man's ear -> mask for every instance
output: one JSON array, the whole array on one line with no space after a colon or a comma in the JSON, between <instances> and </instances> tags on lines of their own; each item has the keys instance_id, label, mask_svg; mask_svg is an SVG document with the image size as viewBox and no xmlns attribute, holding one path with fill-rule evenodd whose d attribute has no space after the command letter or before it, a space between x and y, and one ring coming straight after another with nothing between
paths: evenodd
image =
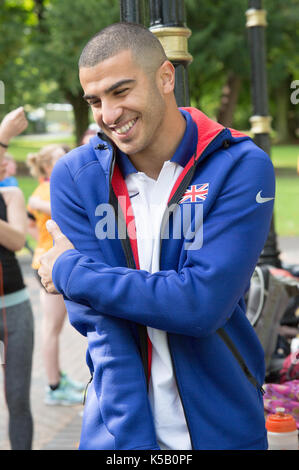
<instances>
[{"instance_id":1,"label":"man's ear","mask_svg":"<svg viewBox=\"0 0 299 470\"><path fill-rule=\"evenodd\" d=\"M173 65L170 61L166 60L160 67L158 70L158 82L161 88L162 93L164 94L168 94L172 92L173 92L175 83L175 69Z\"/></svg>"}]
</instances>

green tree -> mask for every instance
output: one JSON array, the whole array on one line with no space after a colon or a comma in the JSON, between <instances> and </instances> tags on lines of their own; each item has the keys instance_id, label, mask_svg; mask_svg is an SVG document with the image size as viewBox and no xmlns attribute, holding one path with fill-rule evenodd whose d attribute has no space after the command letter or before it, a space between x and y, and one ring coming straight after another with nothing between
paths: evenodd
<instances>
[{"instance_id":1,"label":"green tree","mask_svg":"<svg viewBox=\"0 0 299 470\"><path fill-rule=\"evenodd\" d=\"M76 140L79 142L89 123L89 108L82 98L82 89L78 77L78 61L81 51L90 37L107 25L119 19L119 5L117 1L112 2L108 0L91 0L87 2L83 0L66 0L62 2L58 0L45 1L39 0L39 13L38 26L33 36L34 52L31 56L39 70L39 75L43 82L53 83L53 93L59 93L62 98L73 106L75 123Z\"/></svg>"},{"instance_id":2,"label":"green tree","mask_svg":"<svg viewBox=\"0 0 299 470\"><path fill-rule=\"evenodd\" d=\"M296 135L296 128L299 128L299 111L290 100L291 91L290 86L292 81L299 78L299 55L298 51L299 37L299 7L298 0L289 0L286 2L282 0L277 0L274 2L268 0L264 3L268 13L267 41L268 47L267 59L268 57L268 74L269 92L271 107L271 113L274 118L274 126L277 132L278 139L279 143L291 141Z\"/></svg>"},{"instance_id":3,"label":"green tree","mask_svg":"<svg viewBox=\"0 0 299 470\"><path fill-rule=\"evenodd\" d=\"M33 12L34 3L30 0L25 1L11 0L4 0L0 5L0 78L3 82L5 86L5 102L0 109L0 118L16 105L19 106L22 102L18 101L22 96L20 92L22 75L22 70L21 65L22 61L21 57L24 49L28 32L34 23L35 19Z\"/></svg>"},{"instance_id":4,"label":"green tree","mask_svg":"<svg viewBox=\"0 0 299 470\"><path fill-rule=\"evenodd\" d=\"M115 0L63 0L6 0L0 5L1 23L5 33L0 35L0 58L1 74L0 78L5 84L6 90L6 104L2 110L2 114L21 104L29 104L36 106L49 102L66 102L72 104L74 112L76 142L79 142L89 123L89 109L82 97L83 93L78 78L78 60L82 49L90 37L108 24L119 20L119 2Z\"/></svg>"},{"instance_id":5,"label":"green tree","mask_svg":"<svg viewBox=\"0 0 299 470\"><path fill-rule=\"evenodd\" d=\"M189 41L189 47L194 59L189 68L190 84L192 102L200 107L225 125L240 127L247 126L251 111L250 56L247 33L245 12L248 8L248 0L215 0L211 2L200 0L185 0L188 27L192 29L192 35ZM265 33L266 37L267 67L270 108L271 114L274 119L273 125L280 140L286 141L294 137L296 128L299 124L298 108L290 103L290 85L293 80L299 77L299 58L298 54L299 16L298 0L290 0L286 2L282 0L264 0L263 5L267 12L268 26Z\"/></svg>"},{"instance_id":6,"label":"green tree","mask_svg":"<svg viewBox=\"0 0 299 470\"><path fill-rule=\"evenodd\" d=\"M212 2L192 0L185 0L188 26L193 31L189 41L190 51L194 59L189 69L191 96L193 101L226 126L231 126L239 96L242 91L242 87L248 87L250 71L249 64L249 53L246 38L245 20L246 0L229 0L225 2L218 0Z\"/></svg>"}]
</instances>

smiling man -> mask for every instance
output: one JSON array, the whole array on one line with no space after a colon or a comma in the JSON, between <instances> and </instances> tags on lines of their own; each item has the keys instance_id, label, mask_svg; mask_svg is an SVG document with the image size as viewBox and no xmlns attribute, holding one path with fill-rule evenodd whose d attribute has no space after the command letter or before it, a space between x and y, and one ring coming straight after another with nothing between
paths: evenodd
<instances>
[{"instance_id":1,"label":"smiling man","mask_svg":"<svg viewBox=\"0 0 299 470\"><path fill-rule=\"evenodd\" d=\"M165 160L170 160L185 131L186 123L177 106L173 92L174 82L173 65L168 61L163 49L153 35L150 41L142 41L136 36L134 48L132 38L128 38L128 43L125 50L123 38L119 44L114 37L115 51L108 44L108 51L97 46L99 41L105 41L105 31L90 41L83 52L79 61L80 73L80 82L85 93L84 98L90 104L95 120L105 133L121 151L130 156L130 160L139 171L143 171L150 176L157 178ZM159 80L155 78L159 69Z\"/></svg>"},{"instance_id":2,"label":"smiling man","mask_svg":"<svg viewBox=\"0 0 299 470\"><path fill-rule=\"evenodd\" d=\"M256 335L247 318L244 298L253 271L268 234L273 207L274 189L274 171L269 157L245 135L216 123L194 108L178 109L174 94L174 69L154 35L141 25L119 23L107 27L88 42L80 58L79 73L85 99L90 105L96 122L102 131L87 144L75 149L57 163L51 177L52 218L58 223L48 227L56 245L41 259L40 275L49 292L63 293L71 324L88 339L87 361L92 377L87 396L82 427L80 449L172 449L176 450L205 449L267 449L263 407L264 354ZM112 223L114 230L102 230Z\"/></svg>"}]
</instances>

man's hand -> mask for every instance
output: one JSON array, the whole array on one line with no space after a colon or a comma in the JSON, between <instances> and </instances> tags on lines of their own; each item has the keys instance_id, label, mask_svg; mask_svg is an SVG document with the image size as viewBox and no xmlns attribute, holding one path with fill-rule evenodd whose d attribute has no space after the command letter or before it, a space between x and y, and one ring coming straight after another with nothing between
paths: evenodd
<instances>
[{"instance_id":1,"label":"man's hand","mask_svg":"<svg viewBox=\"0 0 299 470\"><path fill-rule=\"evenodd\" d=\"M47 220L46 226L48 231L52 237L54 242L54 246L48 252L41 256L40 261L40 267L38 271L39 276L41 277L41 281L48 293L55 294L59 294L56 289L52 280L52 273L53 267L58 257L66 251L70 249L74 249L74 246L68 239L60 230L59 226L52 220Z\"/></svg>"},{"instance_id":2,"label":"man's hand","mask_svg":"<svg viewBox=\"0 0 299 470\"><path fill-rule=\"evenodd\" d=\"M19 107L6 115L3 119L0 125L0 141L5 144L8 144L11 139L16 136L20 134L27 128L28 124L23 107Z\"/></svg>"}]
</instances>

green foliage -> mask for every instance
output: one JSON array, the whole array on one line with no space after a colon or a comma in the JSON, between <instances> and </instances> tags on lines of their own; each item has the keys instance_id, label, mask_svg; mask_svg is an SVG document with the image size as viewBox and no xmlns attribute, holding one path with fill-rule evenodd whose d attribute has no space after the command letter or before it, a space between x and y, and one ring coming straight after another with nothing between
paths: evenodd
<instances>
[{"instance_id":1,"label":"green foliage","mask_svg":"<svg viewBox=\"0 0 299 470\"><path fill-rule=\"evenodd\" d=\"M248 7L248 0L214 0L213 2L200 0L185 0L187 19L187 26L193 31L189 41L189 48L194 59L189 68L191 103L200 106L203 111L214 118L219 105L221 90L226 81L228 74L232 72L241 78L242 82L238 106L235 112L234 125L239 128L244 128L252 113L250 87L250 53L249 49L245 14ZM281 90L284 90L285 107L291 109L299 127L299 109L290 104L290 87L291 81L299 78L299 56L298 52L299 36L299 15L298 0L264 0L262 4L267 13L268 26L265 30L266 52L270 110L276 125L276 117L281 111L277 98L281 96ZM285 119L291 118L286 109Z\"/></svg>"},{"instance_id":2,"label":"green foliage","mask_svg":"<svg viewBox=\"0 0 299 470\"><path fill-rule=\"evenodd\" d=\"M7 112L17 106L24 104L36 106L42 103L51 102L66 102L66 92L77 94L80 89L77 64L81 50L90 37L105 26L119 19L119 1L99 0L44 0L35 1L31 0L5 0L0 5L1 26L0 47L0 78L5 84L6 105L1 108L2 116Z\"/></svg>"},{"instance_id":3,"label":"green foliage","mask_svg":"<svg viewBox=\"0 0 299 470\"><path fill-rule=\"evenodd\" d=\"M117 1L112 2L108 0L90 0L87 2L83 0L52 0L45 9L43 13L43 17L40 23L40 29L36 32L35 47L38 62L41 75L44 80L51 80L57 82L60 89L69 91L76 94L80 88L78 77L78 60L81 52L85 44L93 35L104 27L113 22L118 20L119 16L118 5Z\"/></svg>"},{"instance_id":4,"label":"green foliage","mask_svg":"<svg viewBox=\"0 0 299 470\"><path fill-rule=\"evenodd\" d=\"M248 87L250 71L249 66L249 54L246 33L245 22L246 0L229 0L225 2L218 0L211 2L192 0L186 0L187 25L193 31L189 41L189 48L194 60L189 68L190 86L192 102L213 117L219 106L221 90L225 83L229 72L233 72L242 77Z\"/></svg>"}]
</instances>

